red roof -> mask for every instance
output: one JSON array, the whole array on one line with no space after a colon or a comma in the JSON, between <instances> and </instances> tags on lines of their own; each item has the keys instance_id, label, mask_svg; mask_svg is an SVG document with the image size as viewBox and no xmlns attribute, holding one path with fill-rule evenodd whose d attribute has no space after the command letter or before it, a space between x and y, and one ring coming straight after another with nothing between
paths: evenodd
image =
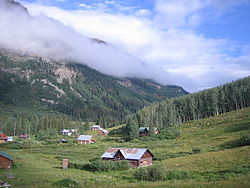
<instances>
[{"instance_id":1,"label":"red roof","mask_svg":"<svg viewBox=\"0 0 250 188\"><path fill-rule=\"evenodd\" d=\"M26 135L19 135L19 138L29 138L29 135L25 134Z\"/></svg>"},{"instance_id":2,"label":"red roof","mask_svg":"<svg viewBox=\"0 0 250 188\"><path fill-rule=\"evenodd\" d=\"M7 138L7 135L5 133L1 133L3 134L0 134L0 138Z\"/></svg>"}]
</instances>

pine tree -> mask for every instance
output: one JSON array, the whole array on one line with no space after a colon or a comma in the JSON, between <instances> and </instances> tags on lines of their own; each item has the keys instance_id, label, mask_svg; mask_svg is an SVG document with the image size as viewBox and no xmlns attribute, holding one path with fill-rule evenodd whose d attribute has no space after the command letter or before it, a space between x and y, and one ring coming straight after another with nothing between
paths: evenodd
<instances>
[{"instance_id":1,"label":"pine tree","mask_svg":"<svg viewBox=\"0 0 250 188\"><path fill-rule=\"evenodd\" d=\"M128 133L128 140L132 140L136 138L138 138L139 134L139 128L137 124L136 125L135 120L131 119L129 119L127 124L126 126Z\"/></svg>"},{"instance_id":2,"label":"pine tree","mask_svg":"<svg viewBox=\"0 0 250 188\"><path fill-rule=\"evenodd\" d=\"M86 120L84 126L84 130L86 131L90 130L90 125L88 120Z\"/></svg>"}]
</instances>

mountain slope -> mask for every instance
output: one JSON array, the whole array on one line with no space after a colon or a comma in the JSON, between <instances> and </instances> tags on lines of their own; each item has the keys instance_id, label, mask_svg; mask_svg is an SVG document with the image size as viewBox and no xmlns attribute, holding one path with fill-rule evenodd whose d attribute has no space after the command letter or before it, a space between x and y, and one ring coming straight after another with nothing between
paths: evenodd
<instances>
[{"instance_id":1,"label":"mountain slope","mask_svg":"<svg viewBox=\"0 0 250 188\"><path fill-rule=\"evenodd\" d=\"M184 96L160 102L147 107L137 113L135 117L139 125L144 126L152 126L165 127L178 124L187 121L200 119L212 116L216 116L223 113L241 109L243 108L250 107L250 76L225 85L218 87L191 94Z\"/></svg>"},{"instance_id":2,"label":"mountain slope","mask_svg":"<svg viewBox=\"0 0 250 188\"><path fill-rule=\"evenodd\" d=\"M178 86L165 86L155 83L154 81L135 78L123 78L125 79L116 78L102 74L84 65L80 65L73 62L56 61L51 59L34 56L24 55L4 50L0 50L0 99L1 103L6 105L21 106L36 109L35 107L47 109L51 109L83 119L88 118L92 120L97 120L104 116L110 122L114 120L122 121L127 114L135 112L145 106L152 102L187 94L187 92Z\"/></svg>"}]
</instances>

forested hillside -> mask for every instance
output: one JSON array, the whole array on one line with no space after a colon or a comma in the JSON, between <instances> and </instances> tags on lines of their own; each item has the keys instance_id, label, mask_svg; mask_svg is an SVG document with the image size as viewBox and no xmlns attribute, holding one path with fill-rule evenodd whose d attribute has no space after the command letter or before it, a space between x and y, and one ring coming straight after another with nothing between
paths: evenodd
<instances>
[{"instance_id":1,"label":"forested hillside","mask_svg":"<svg viewBox=\"0 0 250 188\"><path fill-rule=\"evenodd\" d=\"M162 128L182 123L191 120L195 120L212 116L215 116L227 112L244 108L250 106L250 77L248 77L243 79L218 87L210 89L180 97L168 100L161 102L154 103L153 105L147 107L135 114L134 119L137 121L131 124L138 126L147 126L158 127Z\"/></svg>"},{"instance_id":2,"label":"forested hillside","mask_svg":"<svg viewBox=\"0 0 250 188\"><path fill-rule=\"evenodd\" d=\"M10 117L17 121L21 118L27 121L34 119L39 119L45 114L63 114L76 120L83 120L88 119L94 121L101 121L101 123L110 126L124 121L126 115L133 113L154 101L158 101L173 97L179 96L188 93L180 87L176 86L163 86L151 80L145 80L137 78L116 78L102 74L86 66L67 61L58 61L37 56L32 56L4 50L0 50L0 110L2 123L6 121ZM32 120L31 124L34 124Z\"/></svg>"}]
</instances>

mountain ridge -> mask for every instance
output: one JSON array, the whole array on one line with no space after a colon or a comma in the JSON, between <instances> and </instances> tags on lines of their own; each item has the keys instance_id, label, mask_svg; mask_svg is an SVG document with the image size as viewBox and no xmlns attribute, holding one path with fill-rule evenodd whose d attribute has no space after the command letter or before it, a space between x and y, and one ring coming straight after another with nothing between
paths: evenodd
<instances>
[{"instance_id":1,"label":"mountain ridge","mask_svg":"<svg viewBox=\"0 0 250 188\"><path fill-rule=\"evenodd\" d=\"M135 78L118 78L102 74L95 70L90 68L86 65L83 65L68 61L58 61L37 56L30 56L27 54L19 54L15 52L10 52L6 50L0 50L0 60L1 84L0 88L1 92L0 97L0 101L6 104L29 106L39 105L46 106L50 109L79 118L97 120L103 117L107 117L111 121L115 120L124 121L125 116L136 111L153 102L186 94L188 93L182 88L178 86L164 86L151 80Z\"/></svg>"}]
</instances>

